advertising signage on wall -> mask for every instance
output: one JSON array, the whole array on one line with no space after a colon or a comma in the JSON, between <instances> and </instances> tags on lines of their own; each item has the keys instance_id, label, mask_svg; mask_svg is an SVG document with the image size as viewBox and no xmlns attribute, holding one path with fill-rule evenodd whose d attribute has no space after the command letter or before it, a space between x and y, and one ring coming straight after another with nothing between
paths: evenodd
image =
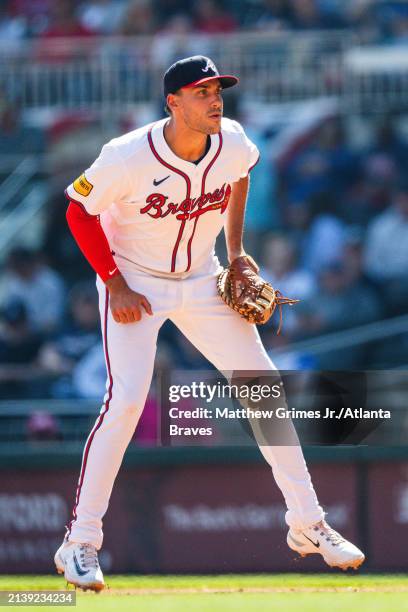
<instances>
[{"instance_id":1,"label":"advertising signage on wall","mask_svg":"<svg viewBox=\"0 0 408 612\"><path fill-rule=\"evenodd\" d=\"M126 468L119 478L104 524L105 538L101 563L106 571L143 573L166 572L228 572L321 570L318 555L300 559L286 547L285 507L280 492L270 479L269 469L262 464L251 464L136 467ZM0 500L0 573L53 572L53 553L71 513L72 500L70 495L76 478L76 468L59 470L22 472L3 470ZM391 555L395 569L403 570L406 564L401 531L408 531L408 467L406 463L374 464L369 469L368 492L372 508L368 531L371 568L389 567ZM334 527L343 531L346 537L358 539L361 514L358 496L358 464L312 464L311 471L325 508L329 512ZM392 553L388 554L389 545L385 546L382 537L394 543ZM385 522L388 526L387 535L378 527ZM387 507L381 501L385 496L391 501ZM370 531L377 534L375 538L370 537ZM391 537L394 532L400 536Z\"/></svg>"}]
</instances>

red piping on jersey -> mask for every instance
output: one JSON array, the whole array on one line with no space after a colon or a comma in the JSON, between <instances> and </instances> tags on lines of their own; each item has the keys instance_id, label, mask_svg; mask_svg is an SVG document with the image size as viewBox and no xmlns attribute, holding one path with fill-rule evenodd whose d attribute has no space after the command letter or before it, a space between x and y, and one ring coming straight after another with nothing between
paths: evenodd
<instances>
[{"instance_id":1,"label":"red piping on jersey","mask_svg":"<svg viewBox=\"0 0 408 612\"><path fill-rule=\"evenodd\" d=\"M97 217L100 215L92 215L87 211L85 207L82 203L75 199L70 196L67 189L65 189L64 193L67 199L78 205L82 209L85 214L91 217Z\"/></svg>"},{"instance_id":2,"label":"red piping on jersey","mask_svg":"<svg viewBox=\"0 0 408 612\"><path fill-rule=\"evenodd\" d=\"M148 136L148 141L152 152L158 161L167 168L183 177L186 182L186 199L190 199L191 193L191 182L189 177L183 172L177 168L169 164L162 159L157 152L155 148L153 143L151 134L152 128L149 129ZM173 250L171 264L171 272L175 272L177 252L184 229L186 222L184 219L181 224L175 245Z\"/></svg>"},{"instance_id":3,"label":"red piping on jersey","mask_svg":"<svg viewBox=\"0 0 408 612\"><path fill-rule=\"evenodd\" d=\"M183 220L180 226L179 232L177 238L173 251L172 255L171 272L175 272L176 264L176 260L178 248L184 231L185 223L186 225L186 220Z\"/></svg>"},{"instance_id":4,"label":"red piping on jersey","mask_svg":"<svg viewBox=\"0 0 408 612\"><path fill-rule=\"evenodd\" d=\"M192 233L188 242L187 249L187 254L188 260L187 265L186 272L190 270L191 264L191 246L192 242L196 229L197 224L199 217L197 216L195 220Z\"/></svg>"},{"instance_id":5,"label":"red piping on jersey","mask_svg":"<svg viewBox=\"0 0 408 612\"><path fill-rule=\"evenodd\" d=\"M219 132L219 145L216 153L213 158L207 166L203 174L202 180L201 191L202 197L205 193L205 184L207 175L209 171L215 162L219 155L221 151L223 144L223 139L222 134L223 133ZM187 249L188 263L187 267L185 271L189 271L191 266L191 248L199 216L197 216L194 223L193 231L188 242Z\"/></svg>"},{"instance_id":6,"label":"red piping on jersey","mask_svg":"<svg viewBox=\"0 0 408 612\"><path fill-rule=\"evenodd\" d=\"M223 139L222 134L223 133L219 132L219 146L217 150L215 155L206 168L203 174L202 180L202 184L201 193L203 196L205 193L205 183L207 175L212 166L215 162L219 155L223 145Z\"/></svg>"},{"instance_id":7,"label":"red piping on jersey","mask_svg":"<svg viewBox=\"0 0 408 612\"><path fill-rule=\"evenodd\" d=\"M112 398L113 379L111 369L108 348L107 330L108 324L108 316L109 294L108 290L106 287L105 302L104 325L104 341L105 357L109 382L108 395L103 413L100 414L89 436L84 450L82 464L77 489L75 503L72 513L73 518L71 520L68 526L66 526L67 530L66 539L69 540L69 536L71 532L73 522L77 520L77 514L76 512L84 479L88 458L90 448L96 432L101 426L105 415L109 409L110 402Z\"/></svg>"},{"instance_id":8,"label":"red piping on jersey","mask_svg":"<svg viewBox=\"0 0 408 612\"><path fill-rule=\"evenodd\" d=\"M248 170L248 174L250 173L253 168L257 165L260 160L260 155L258 155L258 157L255 163L251 166L250 167Z\"/></svg>"}]
</instances>

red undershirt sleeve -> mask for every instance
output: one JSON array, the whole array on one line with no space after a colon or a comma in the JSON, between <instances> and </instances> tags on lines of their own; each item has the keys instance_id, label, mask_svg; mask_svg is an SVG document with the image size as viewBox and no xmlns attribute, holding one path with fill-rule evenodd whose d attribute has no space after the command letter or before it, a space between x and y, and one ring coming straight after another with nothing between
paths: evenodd
<instances>
[{"instance_id":1,"label":"red undershirt sleeve","mask_svg":"<svg viewBox=\"0 0 408 612\"><path fill-rule=\"evenodd\" d=\"M68 225L81 251L91 266L104 282L120 273L113 258L108 241L100 223L99 215L91 215L85 211L79 203L70 200L66 215Z\"/></svg>"}]
</instances>

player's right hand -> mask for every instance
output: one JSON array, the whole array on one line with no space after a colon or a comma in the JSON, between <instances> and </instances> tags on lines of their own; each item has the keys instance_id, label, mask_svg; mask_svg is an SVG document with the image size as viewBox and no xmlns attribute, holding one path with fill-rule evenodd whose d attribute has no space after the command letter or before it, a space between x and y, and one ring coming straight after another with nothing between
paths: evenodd
<instances>
[{"instance_id":1,"label":"player's right hand","mask_svg":"<svg viewBox=\"0 0 408 612\"><path fill-rule=\"evenodd\" d=\"M110 298L110 307L114 320L118 323L132 323L141 320L143 309L149 316L153 314L151 306L149 302L145 296L132 290L127 284L122 275L118 274L106 282Z\"/></svg>"}]
</instances>

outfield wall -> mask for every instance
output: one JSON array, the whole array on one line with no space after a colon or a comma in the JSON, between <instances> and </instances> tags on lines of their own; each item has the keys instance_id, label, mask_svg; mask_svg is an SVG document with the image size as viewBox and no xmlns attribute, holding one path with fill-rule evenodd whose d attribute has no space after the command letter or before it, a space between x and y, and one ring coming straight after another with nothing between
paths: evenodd
<instances>
[{"instance_id":1,"label":"outfield wall","mask_svg":"<svg viewBox=\"0 0 408 612\"><path fill-rule=\"evenodd\" d=\"M105 540L100 564L109 572L156 573L191 572L265 572L322 570L318 556L300 560L287 548L283 500L269 469L255 449L167 449L137 449L129 451L115 486L109 510L105 518ZM406 571L408 566L404 545L408 538L408 458L404 449L336 448L306 448L312 476L322 504L328 512L329 523L367 551L367 570ZM52 556L62 538L65 524L70 518L81 455L55 452L50 448L48 453L28 452L0 465L0 573L47 573L53 571Z\"/></svg>"}]
</instances>

